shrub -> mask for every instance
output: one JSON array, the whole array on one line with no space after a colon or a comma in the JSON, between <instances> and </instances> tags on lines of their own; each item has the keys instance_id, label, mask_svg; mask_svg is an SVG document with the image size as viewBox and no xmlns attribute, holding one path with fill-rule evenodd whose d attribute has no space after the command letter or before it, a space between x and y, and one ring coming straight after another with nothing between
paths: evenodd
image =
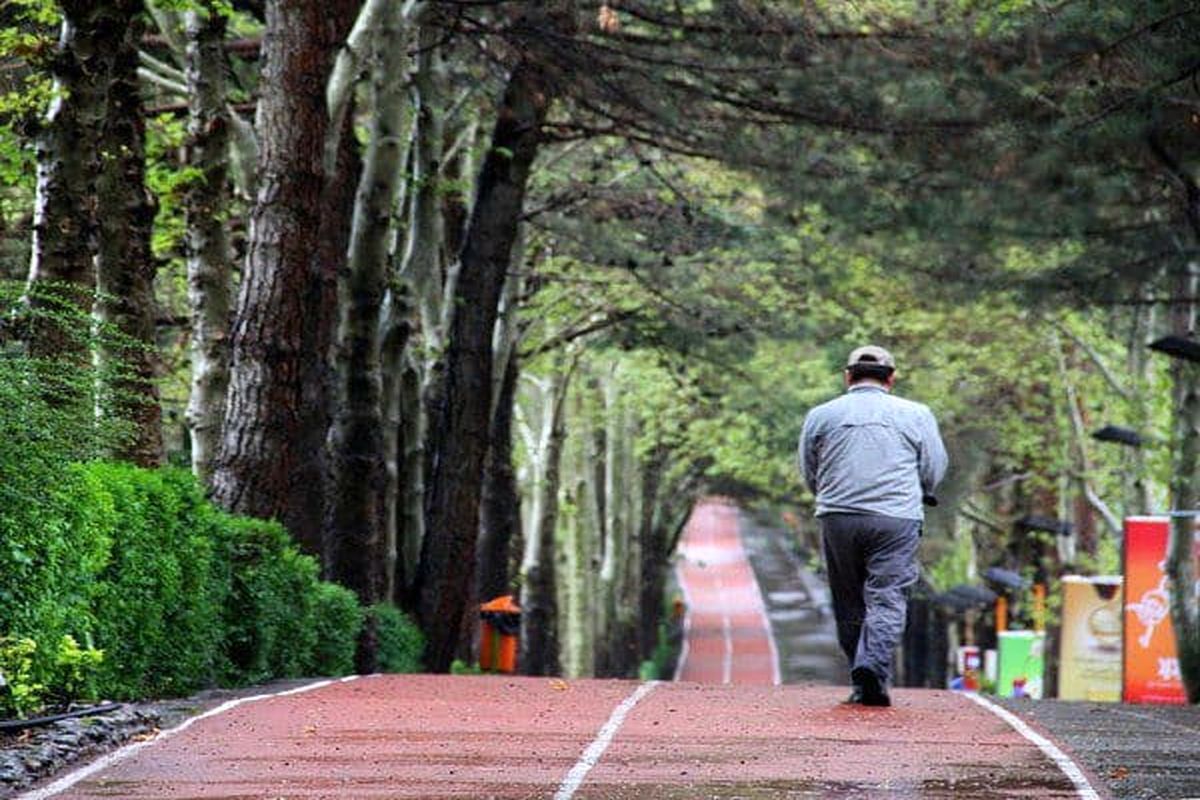
<instances>
[{"instance_id":1,"label":"shrub","mask_svg":"<svg viewBox=\"0 0 1200 800\"><path fill-rule=\"evenodd\" d=\"M378 604L370 607L368 612L372 617L376 626L378 645L379 668L382 673L407 673L418 672L422 669L420 659L425 644L423 635L417 626L400 610L388 604Z\"/></svg>"},{"instance_id":2,"label":"shrub","mask_svg":"<svg viewBox=\"0 0 1200 800\"><path fill-rule=\"evenodd\" d=\"M38 647L34 639L11 637L0 637L0 715L23 717L40 707L45 686L37 681L33 673L34 657Z\"/></svg>"},{"instance_id":3,"label":"shrub","mask_svg":"<svg viewBox=\"0 0 1200 800\"><path fill-rule=\"evenodd\" d=\"M228 590L216 577L212 514L205 513L205 502L191 476L174 469L148 470L122 464L96 463L86 466L87 473L100 481L111 497L114 513L110 559L98 576L93 598L95 642L108 654L101 668L100 684L105 694L117 698L182 694L211 683L216 678L217 656L224 632L221 608Z\"/></svg>"},{"instance_id":4,"label":"shrub","mask_svg":"<svg viewBox=\"0 0 1200 800\"><path fill-rule=\"evenodd\" d=\"M298 551L281 525L273 522L222 515L219 536L230 564L231 592L225 611L227 634L223 681L232 684L260 682L275 677L296 677L308 673L318 634L312 624L318 571L316 562Z\"/></svg>"},{"instance_id":5,"label":"shrub","mask_svg":"<svg viewBox=\"0 0 1200 800\"><path fill-rule=\"evenodd\" d=\"M313 627L317 634L310 673L321 675L346 675L354 671L357 640L363 626L366 614L353 592L337 584L323 582L316 585Z\"/></svg>"},{"instance_id":6,"label":"shrub","mask_svg":"<svg viewBox=\"0 0 1200 800\"><path fill-rule=\"evenodd\" d=\"M104 495L70 463L96 455L109 441L107 429L97 425L91 391L94 381L88 370L65 362L24 357L19 350L7 350L0 340L0 611L0 636L31 638L41 644L56 643L66 634L83 635L91 624L90 608L92 579L107 559L110 545L102 519L112 510L104 507ZM38 683L47 680L53 667L54 647L42 646L34 651L29 669ZM8 284L0 282L0 309L8 320L13 311Z\"/></svg>"}]
</instances>

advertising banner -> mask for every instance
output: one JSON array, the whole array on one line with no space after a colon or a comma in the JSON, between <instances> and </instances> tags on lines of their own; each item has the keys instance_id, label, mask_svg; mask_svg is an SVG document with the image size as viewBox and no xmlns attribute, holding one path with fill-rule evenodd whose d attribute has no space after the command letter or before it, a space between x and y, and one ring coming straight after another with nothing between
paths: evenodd
<instances>
[{"instance_id":1,"label":"advertising banner","mask_svg":"<svg viewBox=\"0 0 1200 800\"><path fill-rule=\"evenodd\" d=\"M1123 700L1133 703L1183 704L1185 700L1180 674L1174 633L1169 612L1170 599L1165 564L1170 531L1170 520L1166 517L1132 517L1125 520L1125 594L1123 650Z\"/></svg>"},{"instance_id":2,"label":"advertising banner","mask_svg":"<svg viewBox=\"0 0 1200 800\"><path fill-rule=\"evenodd\" d=\"M1029 631L1005 631L998 634L998 676L996 694L1001 697L1027 697L1039 699L1043 696L1045 633Z\"/></svg>"},{"instance_id":3,"label":"advertising banner","mask_svg":"<svg viewBox=\"0 0 1200 800\"><path fill-rule=\"evenodd\" d=\"M1069 575L1062 578L1063 596L1060 648L1059 698L1065 700L1081 700L1107 702L1117 702L1121 700L1122 634L1121 576L1088 577Z\"/></svg>"}]
</instances>

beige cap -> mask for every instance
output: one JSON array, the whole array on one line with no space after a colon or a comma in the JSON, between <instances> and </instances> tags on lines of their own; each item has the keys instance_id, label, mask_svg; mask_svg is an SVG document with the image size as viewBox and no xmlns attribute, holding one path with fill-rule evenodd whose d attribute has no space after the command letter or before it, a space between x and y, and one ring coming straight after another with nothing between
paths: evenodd
<instances>
[{"instance_id":1,"label":"beige cap","mask_svg":"<svg viewBox=\"0 0 1200 800\"><path fill-rule=\"evenodd\" d=\"M855 349L850 355L847 362L847 368L861 364L868 365L876 365L895 369L895 363L891 354L883 348L875 345L867 345Z\"/></svg>"}]
</instances>

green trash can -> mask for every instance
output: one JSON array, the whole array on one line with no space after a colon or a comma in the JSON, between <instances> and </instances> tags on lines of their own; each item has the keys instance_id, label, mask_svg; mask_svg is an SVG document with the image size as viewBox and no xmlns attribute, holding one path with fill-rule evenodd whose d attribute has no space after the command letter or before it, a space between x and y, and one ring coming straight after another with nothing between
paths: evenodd
<instances>
[{"instance_id":1,"label":"green trash can","mask_svg":"<svg viewBox=\"0 0 1200 800\"><path fill-rule=\"evenodd\" d=\"M1026 631L1005 631L998 634L998 672L996 694L1001 697L1026 697L1039 699L1043 697L1045 636L1044 632Z\"/></svg>"}]
</instances>

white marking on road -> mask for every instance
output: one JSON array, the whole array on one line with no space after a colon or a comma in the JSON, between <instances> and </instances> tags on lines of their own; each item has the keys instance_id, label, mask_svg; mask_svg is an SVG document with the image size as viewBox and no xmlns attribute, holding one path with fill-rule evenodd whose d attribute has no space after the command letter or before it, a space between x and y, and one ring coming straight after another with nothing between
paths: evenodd
<instances>
[{"instance_id":1,"label":"white marking on road","mask_svg":"<svg viewBox=\"0 0 1200 800\"><path fill-rule=\"evenodd\" d=\"M750 576L750 581L753 587L762 626L766 632L772 666L772 683L777 686L782 684L781 668L779 654L772 623L762 588L758 582L744 545L739 526L738 533L738 550L745 564Z\"/></svg>"},{"instance_id":2,"label":"white marking on road","mask_svg":"<svg viewBox=\"0 0 1200 800\"><path fill-rule=\"evenodd\" d=\"M642 684L616 707L605 724L583 753L581 757L564 779L555 795L553 800L570 800L581 785L587 774L599 761L628 714L638 702L651 692L660 682L651 681Z\"/></svg>"},{"instance_id":3,"label":"white marking on road","mask_svg":"<svg viewBox=\"0 0 1200 800\"><path fill-rule=\"evenodd\" d=\"M1056 745L1048 739L1035 731L1025 722L1007 710L974 693L963 693L963 695L977 704L993 712L1050 758L1073 784L1081 800L1100 800L1100 794L1093 788L1080 767Z\"/></svg>"},{"instance_id":4,"label":"white marking on road","mask_svg":"<svg viewBox=\"0 0 1200 800\"><path fill-rule=\"evenodd\" d=\"M30 791L17 796L14 800L45 800L63 792L88 777L124 761L141 750L155 743L170 739L200 721L220 714L244 704L269 699L299 694L332 685L335 681L326 679L278 692L249 696L228 701L203 713L187 719L178 726L160 732L152 738L127 745L94 761L87 765L64 776L42 788ZM338 682L349 682L361 676L353 675L342 678Z\"/></svg>"},{"instance_id":5,"label":"white marking on road","mask_svg":"<svg viewBox=\"0 0 1200 800\"><path fill-rule=\"evenodd\" d=\"M722 684L730 684L732 679L733 643L731 621L729 613L729 604L724 583L718 574L715 579L721 614L722 633L724 646L722 662Z\"/></svg>"}]
</instances>

